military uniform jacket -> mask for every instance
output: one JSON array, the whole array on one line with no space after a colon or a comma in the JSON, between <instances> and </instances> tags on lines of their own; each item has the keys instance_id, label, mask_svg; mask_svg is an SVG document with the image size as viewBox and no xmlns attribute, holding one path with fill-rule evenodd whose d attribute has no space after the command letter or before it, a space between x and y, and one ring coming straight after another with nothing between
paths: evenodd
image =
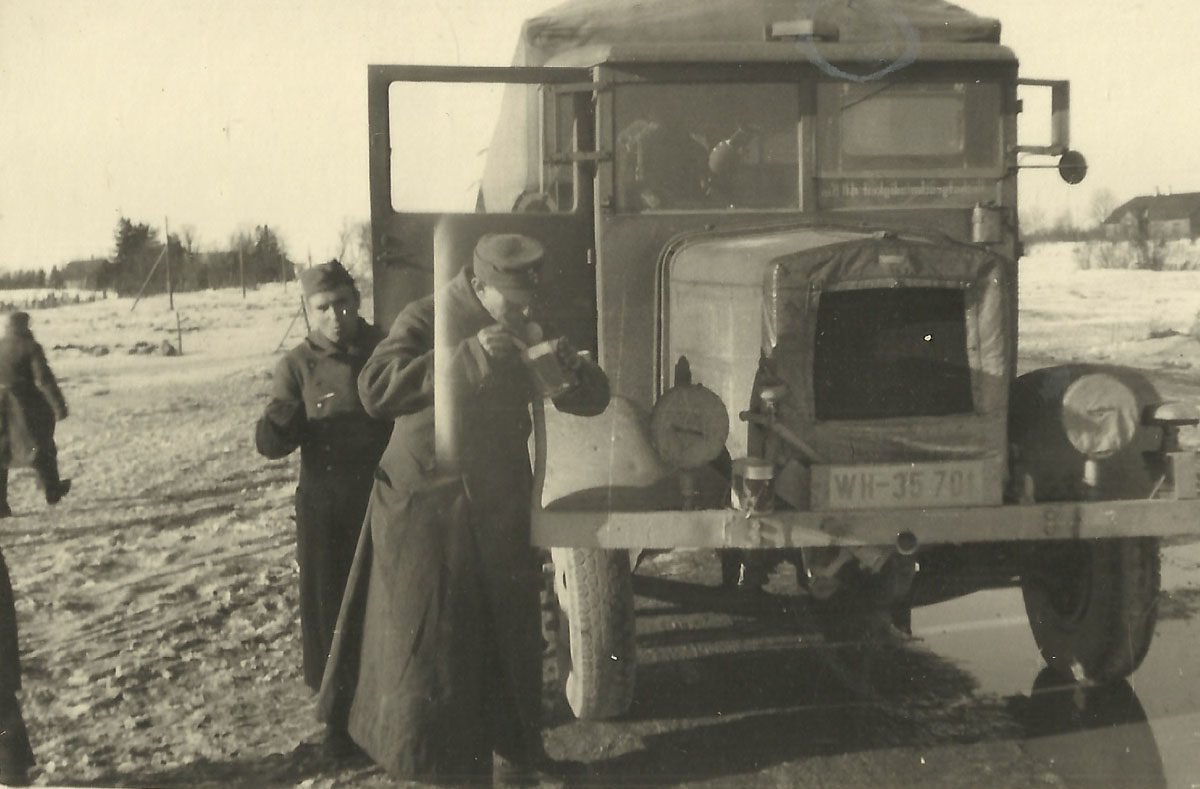
<instances>
[{"instance_id":1,"label":"military uniform jacket","mask_svg":"<svg viewBox=\"0 0 1200 789\"><path fill-rule=\"evenodd\" d=\"M540 571L530 540L531 473L527 445L531 427L528 406L535 394L530 375L518 359L498 364L486 356L475 334L495 321L477 301L465 271L444 288L437 303L446 336L436 351L446 368L439 399L451 412L454 445L440 458L434 451L434 300L431 296L410 305L399 316L359 376L360 393L367 412L396 419L396 426L376 477L367 523L360 541L321 694L321 715L328 722L346 725L355 741L394 776L409 778L489 777L492 750L517 760L540 752L541 650L539 601ZM554 400L559 409L582 415L600 414L609 401L607 379L596 365L585 361L578 387Z\"/></svg>"},{"instance_id":2,"label":"military uniform jacket","mask_svg":"<svg viewBox=\"0 0 1200 789\"><path fill-rule=\"evenodd\" d=\"M67 417L67 406L41 347L28 332L7 335L0 340L0 465L10 467L31 465L37 453L54 454L54 432L56 421Z\"/></svg>"},{"instance_id":3,"label":"military uniform jacket","mask_svg":"<svg viewBox=\"0 0 1200 789\"><path fill-rule=\"evenodd\" d=\"M271 401L256 427L256 444L259 452L269 458L281 458L298 448L302 450L301 485L305 476L352 466L374 468L387 441L390 430L389 421L370 418L360 402L357 389L357 375L383 334L376 328L362 319L354 343L339 348L316 330L280 360L273 373Z\"/></svg>"},{"instance_id":4,"label":"military uniform jacket","mask_svg":"<svg viewBox=\"0 0 1200 789\"><path fill-rule=\"evenodd\" d=\"M375 468L389 437L392 422L371 418L360 404L356 382L358 373L383 334L362 320L353 343L341 348L315 331L282 358L274 371L271 400L256 426L256 446L268 458L280 458L300 447L301 471L295 499L304 675L309 687L319 688L345 586L367 506Z\"/></svg>"}]
</instances>

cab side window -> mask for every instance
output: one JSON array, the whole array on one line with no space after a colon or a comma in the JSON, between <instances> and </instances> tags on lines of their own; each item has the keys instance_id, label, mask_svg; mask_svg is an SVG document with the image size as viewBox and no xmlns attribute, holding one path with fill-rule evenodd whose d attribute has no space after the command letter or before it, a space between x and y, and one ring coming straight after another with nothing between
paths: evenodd
<instances>
[{"instance_id":1,"label":"cab side window","mask_svg":"<svg viewBox=\"0 0 1200 789\"><path fill-rule=\"evenodd\" d=\"M409 213L487 213L568 212L574 209L574 165L563 155L571 152L577 120L571 95L560 96L537 85L485 83L395 82L389 88L389 143L391 151L391 200L394 211Z\"/></svg>"}]
</instances>

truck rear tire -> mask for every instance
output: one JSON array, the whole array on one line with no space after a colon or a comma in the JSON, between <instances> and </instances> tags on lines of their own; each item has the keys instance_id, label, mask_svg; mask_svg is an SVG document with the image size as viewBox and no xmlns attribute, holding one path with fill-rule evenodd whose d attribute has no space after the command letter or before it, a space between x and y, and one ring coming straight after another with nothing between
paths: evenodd
<instances>
[{"instance_id":1,"label":"truck rear tire","mask_svg":"<svg viewBox=\"0 0 1200 789\"><path fill-rule=\"evenodd\" d=\"M1151 644L1157 615L1157 603L1161 582L1158 538L1131 538L1075 541L1031 546L1036 555L1020 578L1028 618L1036 642L1048 666L1064 676L1109 683L1130 676L1141 663Z\"/></svg>"},{"instance_id":2,"label":"truck rear tire","mask_svg":"<svg viewBox=\"0 0 1200 789\"><path fill-rule=\"evenodd\" d=\"M564 677L566 698L575 717L585 720L609 719L625 714L632 704L636 671L635 611L629 554L625 551L553 548L554 586L558 602L557 654L560 682Z\"/></svg>"}]
</instances>

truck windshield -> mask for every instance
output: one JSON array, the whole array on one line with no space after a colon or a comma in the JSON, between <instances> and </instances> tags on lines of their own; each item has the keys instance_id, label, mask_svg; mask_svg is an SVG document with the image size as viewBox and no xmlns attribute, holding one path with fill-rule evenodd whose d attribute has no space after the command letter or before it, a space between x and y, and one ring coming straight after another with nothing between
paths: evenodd
<instances>
[{"instance_id":1,"label":"truck windshield","mask_svg":"<svg viewBox=\"0 0 1200 789\"><path fill-rule=\"evenodd\" d=\"M823 208L851 206L970 202L989 199L994 178L1002 174L1001 135L1001 92L998 84L985 82L889 83L881 86L829 81L818 86L818 166L819 200Z\"/></svg>"},{"instance_id":2,"label":"truck windshield","mask_svg":"<svg viewBox=\"0 0 1200 789\"><path fill-rule=\"evenodd\" d=\"M796 84L628 84L619 86L614 94L617 209L627 212L670 210L796 209L799 204L799 102Z\"/></svg>"},{"instance_id":3,"label":"truck windshield","mask_svg":"<svg viewBox=\"0 0 1200 789\"><path fill-rule=\"evenodd\" d=\"M885 169L976 169L994 167L999 164L999 88L996 84L971 83L863 85L852 83L824 83L818 87L818 113L821 120L820 161L823 171Z\"/></svg>"}]
</instances>

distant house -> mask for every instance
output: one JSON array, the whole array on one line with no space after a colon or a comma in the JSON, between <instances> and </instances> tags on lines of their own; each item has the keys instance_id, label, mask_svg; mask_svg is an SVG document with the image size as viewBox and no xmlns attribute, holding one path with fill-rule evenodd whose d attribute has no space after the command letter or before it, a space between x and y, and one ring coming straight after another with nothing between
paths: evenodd
<instances>
[{"instance_id":1,"label":"distant house","mask_svg":"<svg viewBox=\"0 0 1200 789\"><path fill-rule=\"evenodd\" d=\"M106 258L72 260L62 268L61 273L66 287L80 289L98 290L104 288L103 274L109 262Z\"/></svg>"},{"instance_id":2,"label":"distant house","mask_svg":"<svg viewBox=\"0 0 1200 789\"><path fill-rule=\"evenodd\" d=\"M1159 240L1182 239L1194 239L1200 236L1200 192L1174 194L1139 196L1128 201L1113 211L1103 223L1105 237L1111 240L1132 239L1143 237Z\"/></svg>"}]
</instances>

